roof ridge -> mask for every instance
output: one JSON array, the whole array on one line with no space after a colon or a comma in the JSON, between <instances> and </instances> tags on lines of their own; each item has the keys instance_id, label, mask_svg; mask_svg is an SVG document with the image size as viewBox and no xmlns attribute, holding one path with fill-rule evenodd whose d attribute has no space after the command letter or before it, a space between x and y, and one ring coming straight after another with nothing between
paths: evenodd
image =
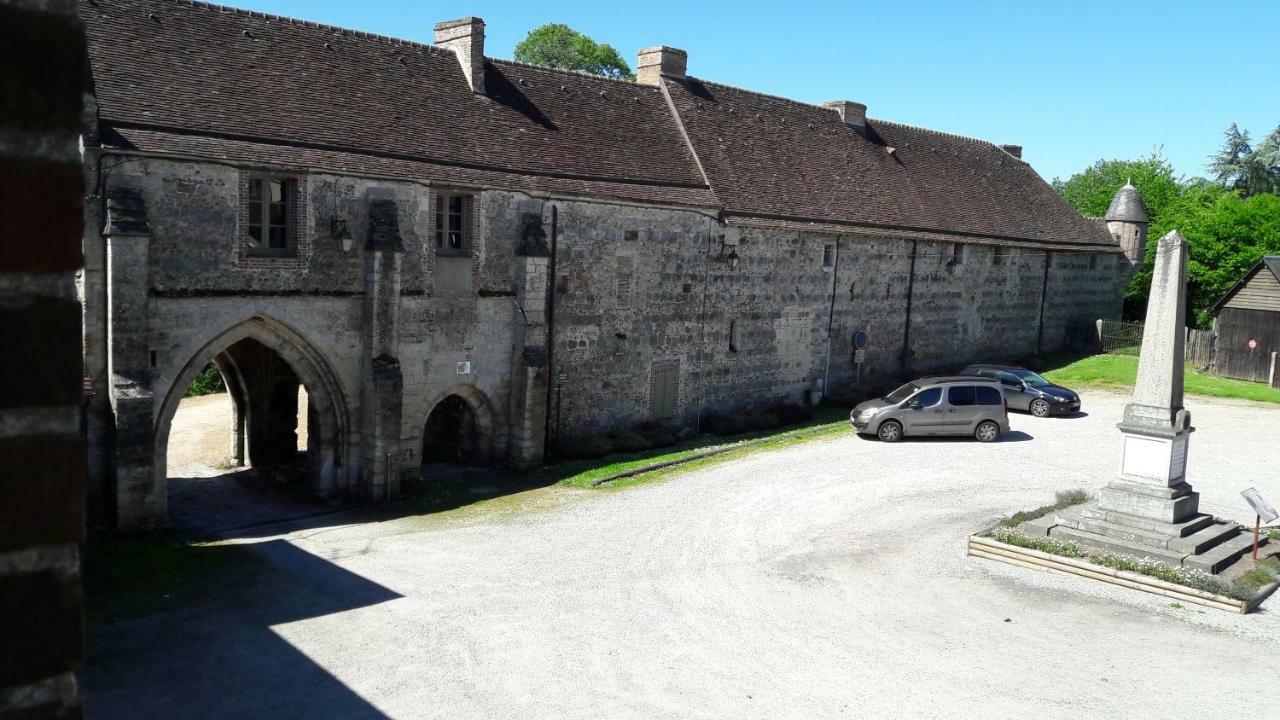
<instances>
[{"instance_id":1,"label":"roof ridge","mask_svg":"<svg viewBox=\"0 0 1280 720\"><path fill-rule=\"evenodd\" d=\"M950 138L995 147L999 147L995 142L988 140L924 127L900 122L876 118L868 118L869 121L874 121L880 123L918 131L925 132Z\"/></svg>"},{"instance_id":2,"label":"roof ridge","mask_svg":"<svg viewBox=\"0 0 1280 720\"><path fill-rule=\"evenodd\" d=\"M400 38L298 18L228 6L202 0L160 0L164 2L179 5L187 5L197 8L205 8L250 18L281 22L315 29L335 31L344 35L385 42L391 45L413 47L427 50L438 54L451 52L432 44Z\"/></svg>"},{"instance_id":3,"label":"roof ridge","mask_svg":"<svg viewBox=\"0 0 1280 720\"><path fill-rule=\"evenodd\" d=\"M534 64L515 60L514 59L496 58L486 56L486 60L495 63L544 71L596 80L600 80L639 89L650 87L646 85L642 85L634 81L618 78L612 78L581 71Z\"/></svg>"},{"instance_id":4,"label":"roof ridge","mask_svg":"<svg viewBox=\"0 0 1280 720\"><path fill-rule=\"evenodd\" d=\"M830 111L828 107L822 105L751 89L719 82L705 80L700 78L688 76L705 85L717 86L766 98L806 107ZM876 122L934 134L965 141L998 147L993 141L899 122L867 116L868 122Z\"/></svg>"}]
</instances>

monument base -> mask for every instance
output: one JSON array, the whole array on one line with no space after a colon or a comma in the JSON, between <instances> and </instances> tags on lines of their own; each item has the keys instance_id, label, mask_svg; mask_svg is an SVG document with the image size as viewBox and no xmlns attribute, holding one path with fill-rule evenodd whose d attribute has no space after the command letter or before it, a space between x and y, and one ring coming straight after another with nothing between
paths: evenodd
<instances>
[{"instance_id":1,"label":"monument base","mask_svg":"<svg viewBox=\"0 0 1280 720\"><path fill-rule=\"evenodd\" d=\"M1070 508L1017 526L1020 533L1035 536L1045 536L1101 551L1157 561L1173 566L1183 566L1217 574L1252 549L1252 533L1242 533L1238 524L1216 520L1212 515L1197 513L1172 523L1141 515L1132 515L1105 507L1098 501Z\"/></svg>"}]
</instances>

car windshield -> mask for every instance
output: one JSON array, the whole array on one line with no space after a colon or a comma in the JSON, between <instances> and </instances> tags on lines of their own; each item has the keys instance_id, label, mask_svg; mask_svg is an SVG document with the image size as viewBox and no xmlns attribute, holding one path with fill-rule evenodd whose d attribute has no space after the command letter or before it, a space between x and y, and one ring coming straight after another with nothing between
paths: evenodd
<instances>
[{"instance_id":1,"label":"car windshield","mask_svg":"<svg viewBox=\"0 0 1280 720\"><path fill-rule=\"evenodd\" d=\"M905 400L919 390L919 387L911 383L907 383L884 397L883 400L890 403L897 403Z\"/></svg>"},{"instance_id":2,"label":"car windshield","mask_svg":"<svg viewBox=\"0 0 1280 720\"><path fill-rule=\"evenodd\" d=\"M1045 387L1051 385L1049 381L1036 373L1028 370L1015 370L1011 372L1029 385L1035 387Z\"/></svg>"}]
</instances>

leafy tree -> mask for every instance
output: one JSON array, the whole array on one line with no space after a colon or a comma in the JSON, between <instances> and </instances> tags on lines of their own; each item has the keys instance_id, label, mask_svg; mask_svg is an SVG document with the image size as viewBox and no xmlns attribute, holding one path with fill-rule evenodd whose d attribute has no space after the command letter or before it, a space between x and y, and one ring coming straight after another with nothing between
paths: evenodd
<instances>
[{"instance_id":1,"label":"leafy tree","mask_svg":"<svg viewBox=\"0 0 1280 720\"><path fill-rule=\"evenodd\" d=\"M1280 126L1268 134L1256 148L1251 145L1248 131L1242 130L1233 122L1226 131L1223 147L1210 158L1208 167L1219 182L1246 195L1265 193L1280 193Z\"/></svg>"},{"instance_id":2,"label":"leafy tree","mask_svg":"<svg viewBox=\"0 0 1280 720\"><path fill-rule=\"evenodd\" d=\"M1140 320L1145 311L1158 239L1175 228L1190 241L1188 276L1188 322L1203 327L1210 323L1209 308L1263 255L1280 253L1280 195L1262 194L1249 196L1204 179L1187 180L1176 178L1170 165L1156 152L1138 161L1100 161L1065 181L1055 180L1054 185L1064 198L1086 216L1103 216L1115 192L1130 178L1141 193L1150 218L1145 264L1133 277L1125 297L1125 317Z\"/></svg>"},{"instance_id":3,"label":"leafy tree","mask_svg":"<svg viewBox=\"0 0 1280 720\"><path fill-rule=\"evenodd\" d=\"M634 76L629 66L612 46L595 41L564 24L546 24L532 31L515 47L514 56L516 60L527 63L582 72L611 78L634 80Z\"/></svg>"},{"instance_id":4,"label":"leafy tree","mask_svg":"<svg viewBox=\"0 0 1280 720\"><path fill-rule=\"evenodd\" d=\"M224 392L226 389L221 375L214 363L209 362L184 393L184 397L200 396Z\"/></svg>"},{"instance_id":5,"label":"leafy tree","mask_svg":"<svg viewBox=\"0 0 1280 720\"><path fill-rule=\"evenodd\" d=\"M1052 185L1069 203L1085 216L1098 217L1104 215L1117 191L1127 182L1131 181L1141 194L1149 215L1156 217L1164 207L1176 198L1181 192L1180 179L1175 176L1173 168L1157 149L1148 156L1134 161L1110 160L1100 160L1082 172L1074 175L1065 181L1055 178Z\"/></svg>"}]
</instances>

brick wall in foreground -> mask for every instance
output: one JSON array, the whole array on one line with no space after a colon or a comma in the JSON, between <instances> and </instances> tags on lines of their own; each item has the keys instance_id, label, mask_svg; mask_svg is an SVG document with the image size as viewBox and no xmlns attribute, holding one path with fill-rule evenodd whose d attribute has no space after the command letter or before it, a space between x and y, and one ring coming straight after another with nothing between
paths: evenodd
<instances>
[{"instance_id":1,"label":"brick wall in foreground","mask_svg":"<svg viewBox=\"0 0 1280 720\"><path fill-rule=\"evenodd\" d=\"M84 535L84 454L80 432L81 370L81 314L74 277L81 266L81 230L84 189L78 147L84 79L84 39L72 0L8 0L0 6L0 76L6 79L0 98L0 198L5 198L0 225L0 336L5 337L5 352L0 354L0 503L0 720L81 717L74 673L82 658L79 547Z\"/></svg>"}]
</instances>

